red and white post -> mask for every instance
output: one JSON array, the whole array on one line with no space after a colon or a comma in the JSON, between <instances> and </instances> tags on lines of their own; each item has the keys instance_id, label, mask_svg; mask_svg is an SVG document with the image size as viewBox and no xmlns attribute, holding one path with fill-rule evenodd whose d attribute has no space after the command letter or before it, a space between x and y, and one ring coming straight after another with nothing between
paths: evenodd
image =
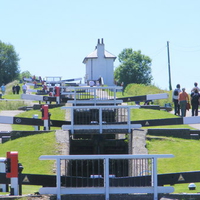
<instances>
[{"instance_id":1,"label":"red and white post","mask_svg":"<svg viewBox=\"0 0 200 200\"><path fill-rule=\"evenodd\" d=\"M59 104L60 104L60 87L56 86L55 87L55 91L56 103Z\"/></svg>"},{"instance_id":2,"label":"red and white post","mask_svg":"<svg viewBox=\"0 0 200 200\"><path fill-rule=\"evenodd\" d=\"M48 132L49 128L49 118L48 105L42 105L41 112L42 110L42 119L44 122L44 130L47 130Z\"/></svg>"},{"instance_id":3,"label":"red and white post","mask_svg":"<svg viewBox=\"0 0 200 200\"><path fill-rule=\"evenodd\" d=\"M14 151L10 151L12 152L7 152L6 165L6 178L10 178L11 184L11 195L17 195L19 194L18 185L18 152Z\"/></svg>"}]
</instances>

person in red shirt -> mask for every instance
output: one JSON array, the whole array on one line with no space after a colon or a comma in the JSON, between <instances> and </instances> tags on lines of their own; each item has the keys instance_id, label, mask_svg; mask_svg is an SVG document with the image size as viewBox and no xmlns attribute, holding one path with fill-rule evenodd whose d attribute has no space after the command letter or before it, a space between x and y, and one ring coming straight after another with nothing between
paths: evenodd
<instances>
[{"instance_id":1,"label":"person in red shirt","mask_svg":"<svg viewBox=\"0 0 200 200\"><path fill-rule=\"evenodd\" d=\"M182 92L180 92L178 98L180 106L181 112L181 116L184 117L186 116L186 105L188 101L189 103L189 95L185 92L185 88L182 88Z\"/></svg>"}]
</instances>

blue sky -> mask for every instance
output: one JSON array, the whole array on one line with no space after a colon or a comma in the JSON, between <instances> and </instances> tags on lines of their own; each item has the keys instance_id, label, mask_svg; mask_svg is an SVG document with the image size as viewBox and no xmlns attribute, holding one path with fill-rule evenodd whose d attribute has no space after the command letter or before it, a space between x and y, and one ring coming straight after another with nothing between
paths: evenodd
<instances>
[{"instance_id":1,"label":"blue sky","mask_svg":"<svg viewBox=\"0 0 200 200\"><path fill-rule=\"evenodd\" d=\"M200 0L103 0L99 1L89 0L0 0L0 41L12 44L21 59L19 63L21 71L30 71L33 75L45 77L46 76L62 76L63 79L84 77L85 73L85 66L82 62L85 56L92 52L97 44L97 40L103 38L106 50L117 56L125 48L131 48L134 50L141 50L142 54L149 56L152 60L152 73L154 80L151 82L162 89L169 89L167 50L167 41L169 41L172 84L173 89L178 82L189 92L195 81L200 83L199 65L200 51ZM116 68L119 64L118 59L117 58L114 64Z\"/></svg>"}]
</instances>

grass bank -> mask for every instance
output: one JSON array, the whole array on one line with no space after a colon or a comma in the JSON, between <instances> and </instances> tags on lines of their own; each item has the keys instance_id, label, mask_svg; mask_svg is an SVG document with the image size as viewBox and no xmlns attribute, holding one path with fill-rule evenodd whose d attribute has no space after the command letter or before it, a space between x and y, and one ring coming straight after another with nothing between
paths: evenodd
<instances>
[{"instance_id":1,"label":"grass bank","mask_svg":"<svg viewBox=\"0 0 200 200\"><path fill-rule=\"evenodd\" d=\"M158 173L162 174L165 173L185 172L192 171L199 171L200 161L199 156L200 148L200 144L199 140L185 139L176 138L172 137L161 137L156 139L152 139L149 141L147 141L147 146L149 154L173 154L175 158L163 159L159 159L158 162ZM195 193L200 191L200 183L195 183L197 187L197 190L189 190L188 188L188 184L177 184L174 186L175 190L175 193Z\"/></svg>"},{"instance_id":2,"label":"grass bank","mask_svg":"<svg viewBox=\"0 0 200 200\"><path fill-rule=\"evenodd\" d=\"M29 106L30 104L30 102L29 101L25 101L21 99L22 89L20 90L19 94L13 94L12 91L12 87L15 85L19 84L20 87L22 87L22 84L19 83L19 81L14 81L6 85L6 89L5 93L2 97L2 99L0 99L0 110L16 110L20 107Z\"/></svg>"},{"instance_id":3,"label":"grass bank","mask_svg":"<svg viewBox=\"0 0 200 200\"><path fill-rule=\"evenodd\" d=\"M153 85L145 86L147 85L139 84L130 84L125 88L124 93L124 95L122 95L122 92L118 92L117 95L118 97L139 96L150 94L155 94L166 93L168 94L168 98L166 99L155 100L153 101L154 105L164 106L165 104L170 103L173 107L172 96L172 91L165 90L161 90L161 89Z\"/></svg>"}]
</instances>

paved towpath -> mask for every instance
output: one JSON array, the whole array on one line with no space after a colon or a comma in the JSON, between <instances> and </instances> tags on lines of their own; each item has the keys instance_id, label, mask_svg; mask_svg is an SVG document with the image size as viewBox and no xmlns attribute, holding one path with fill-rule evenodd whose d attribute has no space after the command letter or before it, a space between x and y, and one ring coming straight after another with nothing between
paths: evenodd
<instances>
[{"instance_id":1,"label":"paved towpath","mask_svg":"<svg viewBox=\"0 0 200 200\"><path fill-rule=\"evenodd\" d=\"M192 127L200 130L200 124L187 124ZM191 112L191 108L189 111L186 111L186 117L191 117L192 116ZM174 110L172 110L171 113L174 114ZM200 115L200 110L199 112L199 117Z\"/></svg>"},{"instance_id":2,"label":"paved towpath","mask_svg":"<svg viewBox=\"0 0 200 200\"><path fill-rule=\"evenodd\" d=\"M18 114L23 112L25 111L17 110L5 110L0 112L0 116L9 116L13 117ZM0 131L12 131L12 128L11 124L1 124L0 122Z\"/></svg>"},{"instance_id":3,"label":"paved towpath","mask_svg":"<svg viewBox=\"0 0 200 200\"><path fill-rule=\"evenodd\" d=\"M200 124L188 124L192 127L200 130ZM186 117L191 117L192 116L191 112L191 108L190 110L186 112ZM200 113L199 111L199 115L200 117Z\"/></svg>"}]
</instances>

